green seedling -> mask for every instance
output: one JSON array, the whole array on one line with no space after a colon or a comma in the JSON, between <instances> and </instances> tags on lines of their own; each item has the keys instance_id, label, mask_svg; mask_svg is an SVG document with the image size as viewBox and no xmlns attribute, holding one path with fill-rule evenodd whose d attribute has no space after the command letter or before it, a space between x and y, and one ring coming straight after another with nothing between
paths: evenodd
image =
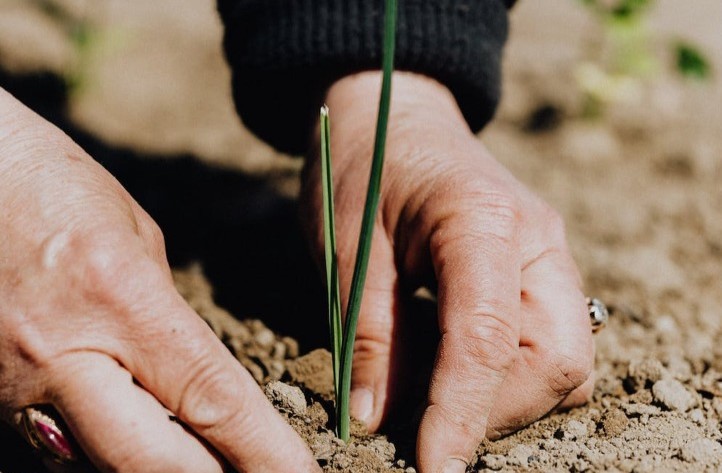
<instances>
[{"instance_id":1,"label":"green seedling","mask_svg":"<svg viewBox=\"0 0 722 473\"><path fill-rule=\"evenodd\" d=\"M383 74L372 161L368 186L346 314L345 323L342 327L338 267L336 253L333 200L333 189L331 168L330 125L328 108L324 106L321 111L321 146L325 252L328 311L333 357L334 382L337 420L336 433L343 441L348 441L350 434L350 417L349 410L353 349L367 271L375 219L379 203L381 178L383 166L390 102L395 43L397 0L386 0L385 7L384 33L382 63Z\"/></svg>"}]
</instances>

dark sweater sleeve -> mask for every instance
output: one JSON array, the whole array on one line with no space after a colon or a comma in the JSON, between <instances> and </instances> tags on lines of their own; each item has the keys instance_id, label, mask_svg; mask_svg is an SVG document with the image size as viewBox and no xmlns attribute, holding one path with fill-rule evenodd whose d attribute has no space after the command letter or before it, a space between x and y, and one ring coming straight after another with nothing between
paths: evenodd
<instances>
[{"instance_id":1,"label":"dark sweater sleeve","mask_svg":"<svg viewBox=\"0 0 722 473\"><path fill-rule=\"evenodd\" d=\"M295 154L304 153L326 91L333 82L349 73L380 68L384 2L380 0L218 0L218 8L225 25L224 47L232 72L234 98L237 110L247 128L279 150ZM425 74L445 84L454 94L467 121L474 131L480 130L492 117L500 97L500 71L501 51L507 35L507 9L515 0L399 0L395 69Z\"/></svg>"}]
</instances>

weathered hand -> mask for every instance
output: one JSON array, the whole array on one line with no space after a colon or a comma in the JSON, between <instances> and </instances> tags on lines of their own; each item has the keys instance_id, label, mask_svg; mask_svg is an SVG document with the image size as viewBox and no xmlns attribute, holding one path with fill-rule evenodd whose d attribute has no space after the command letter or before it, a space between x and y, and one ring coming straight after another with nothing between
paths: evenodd
<instances>
[{"instance_id":1,"label":"weathered hand","mask_svg":"<svg viewBox=\"0 0 722 473\"><path fill-rule=\"evenodd\" d=\"M399 317L413 318L413 314L402 314L406 293L422 285L438 288L438 323L441 335L417 445L417 460L422 473L461 472L483 436L495 437L527 425L560 405L569 406L585 402L592 391L593 341L580 279L566 244L563 224L558 214L513 178L486 150L468 129L451 94L444 86L423 76L396 72L395 76L381 201L355 347L351 411L375 430L400 392L403 358L394 347L400 346ZM369 72L343 78L330 89L327 98L331 113L337 236L342 294L345 305L352 271L369 169L380 79L380 73ZM318 159L310 158L306 175L305 198L309 225L319 254L323 254Z\"/></svg>"},{"instance_id":2,"label":"weathered hand","mask_svg":"<svg viewBox=\"0 0 722 473\"><path fill-rule=\"evenodd\" d=\"M59 130L39 118L0 88L0 418L17 426L20 409L31 404L54 404L90 460L102 471L137 472L166 471L219 472L223 469L219 454L238 470L252 472L320 471L300 439L273 409L249 375L175 291L165 256L163 238L153 221L122 188L117 181ZM166 407L182 420L189 430L169 420Z\"/></svg>"}]
</instances>

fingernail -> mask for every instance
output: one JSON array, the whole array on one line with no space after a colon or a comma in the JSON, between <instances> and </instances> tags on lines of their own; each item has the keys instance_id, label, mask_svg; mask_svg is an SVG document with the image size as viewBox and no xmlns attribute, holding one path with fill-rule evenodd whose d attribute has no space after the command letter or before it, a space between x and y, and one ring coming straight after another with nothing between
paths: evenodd
<instances>
[{"instance_id":1,"label":"fingernail","mask_svg":"<svg viewBox=\"0 0 722 473\"><path fill-rule=\"evenodd\" d=\"M367 424L370 422L372 416L374 400L373 392L366 388L356 388L351 393L350 407L353 416L359 420Z\"/></svg>"},{"instance_id":2,"label":"fingernail","mask_svg":"<svg viewBox=\"0 0 722 473\"><path fill-rule=\"evenodd\" d=\"M460 459L456 458L448 458L443 465L439 473L465 473L467 466L466 462Z\"/></svg>"}]
</instances>

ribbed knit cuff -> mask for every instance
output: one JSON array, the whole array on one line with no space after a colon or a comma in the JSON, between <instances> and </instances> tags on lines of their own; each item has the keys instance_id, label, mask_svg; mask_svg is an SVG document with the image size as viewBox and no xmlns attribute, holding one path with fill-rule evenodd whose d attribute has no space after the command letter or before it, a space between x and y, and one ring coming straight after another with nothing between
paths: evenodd
<instances>
[{"instance_id":1,"label":"ribbed knit cuff","mask_svg":"<svg viewBox=\"0 0 722 473\"><path fill-rule=\"evenodd\" d=\"M234 97L238 112L247 127L279 150L299 154L305 151L325 93L331 84L345 75L364 70L379 69L381 60L383 19L383 0L218 0L219 10L226 26L224 45L227 57L232 69ZM399 0L395 69L425 74L445 84L454 94L467 121L474 132L482 128L492 116L499 100L501 51L507 35L507 6L514 2L506 0Z\"/></svg>"}]
</instances>

